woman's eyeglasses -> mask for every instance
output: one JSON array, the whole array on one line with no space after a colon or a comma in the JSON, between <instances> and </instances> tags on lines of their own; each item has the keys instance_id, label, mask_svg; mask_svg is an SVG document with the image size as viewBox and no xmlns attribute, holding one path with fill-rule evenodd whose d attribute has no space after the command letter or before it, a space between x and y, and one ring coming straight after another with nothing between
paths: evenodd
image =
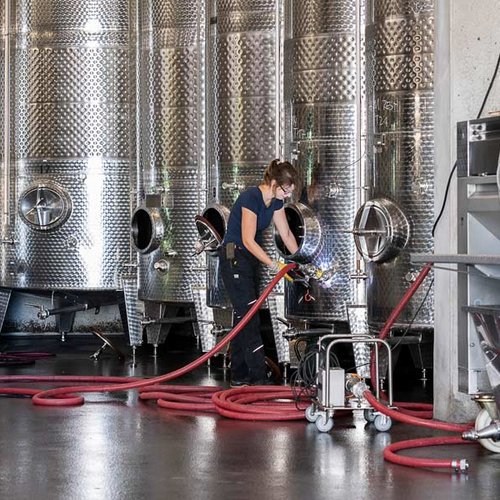
<instances>
[{"instance_id":1,"label":"woman's eyeglasses","mask_svg":"<svg viewBox=\"0 0 500 500\"><path fill-rule=\"evenodd\" d=\"M286 189L281 185L279 185L280 189L282 190L285 195L288 195L292 193L293 192L293 188L292 186L288 186L288 188Z\"/></svg>"}]
</instances>

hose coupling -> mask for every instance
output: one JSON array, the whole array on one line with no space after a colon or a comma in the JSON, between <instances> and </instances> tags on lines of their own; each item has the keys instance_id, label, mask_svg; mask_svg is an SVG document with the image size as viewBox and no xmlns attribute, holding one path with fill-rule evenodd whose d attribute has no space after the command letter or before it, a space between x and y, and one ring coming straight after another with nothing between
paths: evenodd
<instances>
[{"instance_id":1,"label":"hose coupling","mask_svg":"<svg viewBox=\"0 0 500 500\"><path fill-rule=\"evenodd\" d=\"M353 394L356 398L360 399L364 398L364 395L365 391L369 390L367 384L363 381L356 380L351 378L350 378L346 380L346 389Z\"/></svg>"},{"instance_id":2,"label":"hose coupling","mask_svg":"<svg viewBox=\"0 0 500 500\"><path fill-rule=\"evenodd\" d=\"M452 467L453 468L454 468L456 472L459 472L464 473L468 471L469 467L469 463L467 459L453 459L451 463Z\"/></svg>"}]
</instances>

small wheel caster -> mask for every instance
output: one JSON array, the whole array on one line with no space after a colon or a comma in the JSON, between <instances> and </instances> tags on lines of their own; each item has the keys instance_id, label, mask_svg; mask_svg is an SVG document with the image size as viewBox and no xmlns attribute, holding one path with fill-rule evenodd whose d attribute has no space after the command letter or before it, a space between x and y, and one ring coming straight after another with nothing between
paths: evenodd
<instances>
[{"instance_id":1,"label":"small wheel caster","mask_svg":"<svg viewBox=\"0 0 500 500\"><path fill-rule=\"evenodd\" d=\"M305 411L305 416L308 421L312 423L316 422L319 416L319 414L316 410L314 406L315 405L310 404Z\"/></svg>"},{"instance_id":2,"label":"small wheel caster","mask_svg":"<svg viewBox=\"0 0 500 500\"><path fill-rule=\"evenodd\" d=\"M333 428L334 424L333 418L328 417L324 414L319 414L315 422L315 424L318 430L325 433L328 432Z\"/></svg>"},{"instance_id":3,"label":"small wheel caster","mask_svg":"<svg viewBox=\"0 0 500 500\"><path fill-rule=\"evenodd\" d=\"M376 416L373 422L375 427L377 431L381 432L385 432L389 430L392 426L392 419L385 415L381 414Z\"/></svg>"},{"instance_id":4,"label":"small wheel caster","mask_svg":"<svg viewBox=\"0 0 500 500\"><path fill-rule=\"evenodd\" d=\"M365 409L363 414L366 421L370 423L374 422L376 416L373 409Z\"/></svg>"}]
</instances>

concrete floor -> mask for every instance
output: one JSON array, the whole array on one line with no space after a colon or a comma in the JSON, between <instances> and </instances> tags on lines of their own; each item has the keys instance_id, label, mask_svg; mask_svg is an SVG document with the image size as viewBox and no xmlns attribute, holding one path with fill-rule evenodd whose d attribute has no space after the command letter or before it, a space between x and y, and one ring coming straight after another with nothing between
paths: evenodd
<instances>
[{"instance_id":1,"label":"concrete floor","mask_svg":"<svg viewBox=\"0 0 500 500\"><path fill-rule=\"evenodd\" d=\"M0 499L42 498L65 499L236 499L321 499L325 498L386 499L491 499L497 497L500 484L500 455L494 455L478 445L415 451L417 456L466 457L472 463L467 475L407 468L384 462L382 455L383 448L392 441L439 434L430 430L397 424L387 433L379 433L359 415L337 418L335 428L328 434L319 433L314 425L305 421L287 423L234 421L215 415L169 411L138 401L135 392L107 394L88 394L84 406L65 409L35 407L25 398L0 397ZM0 367L0 374L58 374L152 376L171 371L197 356L193 347L163 349L156 361L145 347L139 354L136 368L129 361L121 362L106 353L97 362L88 358L99 346L95 339L87 337L70 337L63 346L55 337L42 339L2 337L1 350L57 351L57 357L38 361L32 366L11 368ZM222 369L213 366L210 374L204 367L177 382L184 384L227 385ZM396 397L401 400L404 395L399 392Z\"/></svg>"}]
</instances>

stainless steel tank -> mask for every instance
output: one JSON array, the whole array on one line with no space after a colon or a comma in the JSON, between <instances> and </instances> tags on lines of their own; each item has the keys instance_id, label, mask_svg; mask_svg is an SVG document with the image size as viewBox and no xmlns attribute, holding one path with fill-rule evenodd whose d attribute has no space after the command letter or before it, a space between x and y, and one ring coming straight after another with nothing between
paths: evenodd
<instances>
[{"instance_id":1,"label":"stainless steel tank","mask_svg":"<svg viewBox=\"0 0 500 500\"><path fill-rule=\"evenodd\" d=\"M434 162L433 117L434 103L433 80L434 50L434 0L369 0L368 5L368 23L366 35L367 55L368 147L367 179L371 189L369 200L357 213L355 227L355 237L358 248L367 261L368 283L368 320L371 328L379 329L418 273L419 267L410 264L409 253L433 253L432 227L434 202L433 191ZM433 292L425 282L400 316L395 327L405 327L412 322L412 328L433 326Z\"/></svg>"},{"instance_id":2,"label":"stainless steel tank","mask_svg":"<svg viewBox=\"0 0 500 500\"><path fill-rule=\"evenodd\" d=\"M361 194L361 178L358 174L363 157L361 139L363 124L361 113L363 69L362 52L362 40L363 24L361 2L353 1L334 2L325 0L307 0L299 2L286 1L285 24L286 28L284 92L285 96L287 156L293 158L305 177L300 201L286 206L287 217L299 243L299 251L290 257L298 262L311 264L324 272L324 281L312 280L309 292L299 284L286 284L286 316L292 319L338 321L347 321L347 304L356 301L356 282L350 278L356 268L356 249L350 231ZM277 241L283 255L287 256L278 236Z\"/></svg>"},{"instance_id":3,"label":"stainless steel tank","mask_svg":"<svg viewBox=\"0 0 500 500\"><path fill-rule=\"evenodd\" d=\"M281 85L280 81L282 9L278 0L217 0L214 4L212 34L210 38L210 59L211 63L210 80L211 93L210 132L208 136L209 160L208 204L202 214L223 237L229 212L236 199L244 189L261 184L264 170L271 160L280 156ZM219 275L217 255L208 253L209 306L226 308L230 306ZM264 236L263 247L271 256L276 253L270 229ZM264 288L270 281L267 271L262 269L261 284Z\"/></svg>"},{"instance_id":4,"label":"stainless steel tank","mask_svg":"<svg viewBox=\"0 0 500 500\"><path fill-rule=\"evenodd\" d=\"M4 121L5 119L4 105L5 99L5 73L6 75L5 66L5 47L9 40L6 36L5 11L5 2L0 2L0 32L1 36L0 45L0 129L2 132L0 139L0 161L3 167L4 165L4 142L6 142ZM3 194L0 200L0 206L2 206L2 213L3 211Z\"/></svg>"},{"instance_id":5,"label":"stainless steel tank","mask_svg":"<svg viewBox=\"0 0 500 500\"><path fill-rule=\"evenodd\" d=\"M282 142L282 77L283 9L281 0L214 0L211 4L211 25L209 41L209 123L207 139L209 174L207 206L202 213L203 217L216 232L223 239L230 210L239 194L248 187L260 184L265 169L271 160L283 157ZM217 323L227 326L230 321L228 313L231 307L220 276L217 253L213 250L218 246L212 243L207 246L207 279L208 283L207 300L209 306L214 308L214 318ZM275 288L275 292L269 297L265 306L271 313L272 328L279 361L289 360L288 346L281 335L283 325L277 320L275 312L281 309L280 304L282 288ZM262 246L269 255L277 256L271 228L264 233ZM261 290L269 283L270 277L266 268L262 267L260 276ZM202 247L205 235L213 234L203 224L199 226Z\"/></svg>"},{"instance_id":6,"label":"stainless steel tank","mask_svg":"<svg viewBox=\"0 0 500 500\"><path fill-rule=\"evenodd\" d=\"M192 221L205 205L206 195L205 155L204 54L205 0L145 0L140 4L139 103L139 131L140 141L139 183L144 195L132 217L132 230L135 247L139 252L139 298L146 301L181 303L193 302L192 287L204 282L205 277L193 248L198 235Z\"/></svg>"},{"instance_id":7,"label":"stainless steel tank","mask_svg":"<svg viewBox=\"0 0 500 500\"><path fill-rule=\"evenodd\" d=\"M112 290L120 288L120 274L130 254L129 222L130 206L131 108L130 104L134 94L129 73L131 54L129 43L129 2L124 0L85 1L57 0L20 0L9 4L12 14L4 44L11 49L1 55L8 61L2 72L3 88L10 92L3 110L3 139L1 189L3 209L0 284L5 287L47 290L67 289L78 290ZM6 2L2 2L2 16Z\"/></svg>"}]
</instances>

